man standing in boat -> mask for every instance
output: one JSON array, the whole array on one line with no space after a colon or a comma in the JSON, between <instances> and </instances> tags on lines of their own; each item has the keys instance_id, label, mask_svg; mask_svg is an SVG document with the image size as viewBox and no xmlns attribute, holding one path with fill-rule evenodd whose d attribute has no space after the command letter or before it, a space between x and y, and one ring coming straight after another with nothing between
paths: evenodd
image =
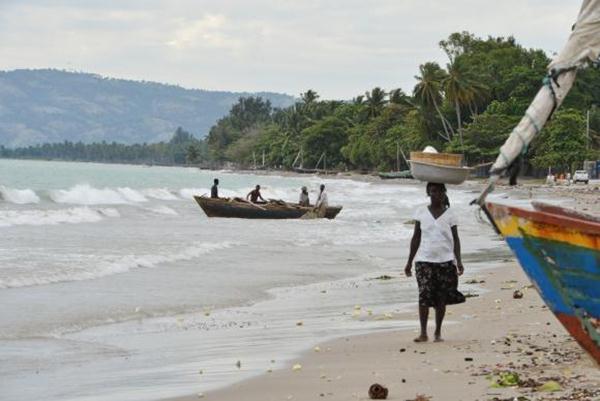
<instances>
[{"instance_id":1,"label":"man standing in boat","mask_svg":"<svg viewBox=\"0 0 600 401\"><path fill-rule=\"evenodd\" d=\"M324 217L326 213L326 210L328 206L328 200L327 193L325 190L325 185L321 183L320 188L320 192L317 200L315 206L315 210L316 210L319 217Z\"/></svg>"},{"instance_id":2,"label":"man standing in boat","mask_svg":"<svg viewBox=\"0 0 600 401\"><path fill-rule=\"evenodd\" d=\"M216 178L215 177L213 186L211 188L211 198L215 199L219 198L218 194L218 190L219 180Z\"/></svg>"},{"instance_id":3,"label":"man standing in boat","mask_svg":"<svg viewBox=\"0 0 600 401\"><path fill-rule=\"evenodd\" d=\"M256 203L257 202L259 198L264 202L265 200L260 193L260 185L256 185L255 189L249 192L246 197L246 199L247 201L249 197L252 203Z\"/></svg>"}]
</instances>

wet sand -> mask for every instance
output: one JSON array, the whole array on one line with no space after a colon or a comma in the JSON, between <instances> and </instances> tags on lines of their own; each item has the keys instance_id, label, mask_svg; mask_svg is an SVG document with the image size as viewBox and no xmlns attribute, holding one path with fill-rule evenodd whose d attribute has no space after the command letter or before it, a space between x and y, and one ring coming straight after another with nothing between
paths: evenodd
<instances>
[{"instance_id":1,"label":"wet sand","mask_svg":"<svg viewBox=\"0 0 600 401\"><path fill-rule=\"evenodd\" d=\"M344 338L323 344L293 361L285 368L216 391L196 394L173 400L186 401L202 399L223 401L230 400L266 401L271 400L367 400L369 386L374 383L384 384L389 390L388 400L415 400L420 393L432 400L456 401L511 400L523 395L530 400L598 400L600 396L600 369L571 338L543 303L518 266L512 262L506 262L494 269L480 273L475 280L483 282L476 284L489 291L481 296L468 299L465 304L449 307L444 332L445 342L416 344L411 340L418 334L414 331L396 331ZM502 371L517 373L523 384L519 386L498 387L493 385ZM540 391L540 386L551 380L559 383L561 391L553 392ZM523 299L513 299L513 292L518 289L524 294ZM412 317L399 315L394 318L403 319ZM433 323L430 315L430 330ZM413 318L417 320L416 309Z\"/></svg>"}]
</instances>

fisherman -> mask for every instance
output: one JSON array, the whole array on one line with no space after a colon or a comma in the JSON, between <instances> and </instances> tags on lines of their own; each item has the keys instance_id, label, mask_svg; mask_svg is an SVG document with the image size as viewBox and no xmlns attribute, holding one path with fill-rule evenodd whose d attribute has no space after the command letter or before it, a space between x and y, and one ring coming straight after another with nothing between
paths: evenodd
<instances>
[{"instance_id":1,"label":"fisherman","mask_svg":"<svg viewBox=\"0 0 600 401\"><path fill-rule=\"evenodd\" d=\"M427 183L426 192L430 199L430 205L420 207L415 214L415 226L410 248L410 253L405 269L406 276L412 276L412 265L416 255L416 275L419 291L419 315L421 331L415 342L428 342L427 327L428 316L430 307L435 308L435 342L443 341L441 334L442 325L447 305L456 304L465 302L465 296L457 290L458 282L458 276L463 274L464 270L461 258L461 249L457 226L458 222L457 216L450 207L445 185L437 183Z\"/></svg>"},{"instance_id":2,"label":"fisherman","mask_svg":"<svg viewBox=\"0 0 600 401\"><path fill-rule=\"evenodd\" d=\"M260 185L256 185L255 189L249 192L246 197L246 199L247 201L249 197L252 203L257 203L257 202L259 198L263 201L265 201L260 192Z\"/></svg>"},{"instance_id":3,"label":"fisherman","mask_svg":"<svg viewBox=\"0 0 600 401\"><path fill-rule=\"evenodd\" d=\"M310 206L310 203L308 191L306 186L302 186L300 195L299 200L299 205L302 206L306 207Z\"/></svg>"},{"instance_id":4,"label":"fisherman","mask_svg":"<svg viewBox=\"0 0 600 401\"><path fill-rule=\"evenodd\" d=\"M218 190L219 180L216 178L215 177L213 186L211 188L211 198L213 198L215 199L219 198L218 194Z\"/></svg>"},{"instance_id":5,"label":"fisherman","mask_svg":"<svg viewBox=\"0 0 600 401\"><path fill-rule=\"evenodd\" d=\"M320 188L320 192L317 199L314 209L317 213L319 217L325 217L327 206L328 208L328 200L327 193L325 190L325 185L321 183Z\"/></svg>"}]
</instances>

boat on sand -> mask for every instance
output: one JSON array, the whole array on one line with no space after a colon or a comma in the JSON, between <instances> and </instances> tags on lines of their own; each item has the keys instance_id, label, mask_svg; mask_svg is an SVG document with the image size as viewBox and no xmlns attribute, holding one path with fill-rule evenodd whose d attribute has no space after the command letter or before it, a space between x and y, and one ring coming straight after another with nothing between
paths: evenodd
<instances>
[{"instance_id":1,"label":"boat on sand","mask_svg":"<svg viewBox=\"0 0 600 401\"><path fill-rule=\"evenodd\" d=\"M533 203L533 210L487 203L487 207L495 224L549 308L568 331L587 352L600 363L600 219L556 206Z\"/></svg>"},{"instance_id":2,"label":"boat on sand","mask_svg":"<svg viewBox=\"0 0 600 401\"><path fill-rule=\"evenodd\" d=\"M594 216L552 205L533 203L532 208L510 206L487 202L486 198L500 178L527 148L566 97L575 80L577 71L597 62L600 56L600 0L584 0L577 21L574 25L568 42L548 67L548 74L541 87L525 114L500 149L500 153L490 170L490 179L480 195L473 203L478 204L514 253L523 269L536 287L546 304L576 341L600 364L600 219Z\"/></svg>"},{"instance_id":3,"label":"boat on sand","mask_svg":"<svg viewBox=\"0 0 600 401\"><path fill-rule=\"evenodd\" d=\"M211 198L203 196L193 196L196 201L208 217L242 218L251 219L289 219L312 218L321 217L310 207L304 207L299 205L278 200L272 200L262 203L252 203L240 198ZM323 218L334 219L343 208L340 206L328 206Z\"/></svg>"}]
</instances>

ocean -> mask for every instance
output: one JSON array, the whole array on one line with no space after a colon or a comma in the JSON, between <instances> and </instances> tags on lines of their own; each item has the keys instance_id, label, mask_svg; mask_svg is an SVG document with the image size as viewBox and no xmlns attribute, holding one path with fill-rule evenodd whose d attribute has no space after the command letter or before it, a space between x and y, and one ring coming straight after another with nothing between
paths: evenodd
<instances>
[{"instance_id":1,"label":"ocean","mask_svg":"<svg viewBox=\"0 0 600 401\"><path fill-rule=\"evenodd\" d=\"M414 309L417 296L415 281L402 276L413 226L409 223L417 206L428 202L423 185L409 181L386 182L310 176L278 176L180 168L41 161L0 160L0 385L0 400L150 400L211 390L289 364L296 356L324 340L376 331L416 327L416 322L394 319L396 313ZM314 202L320 183L326 184L330 203L344 206L336 220L252 220L207 218L191 196L209 193L213 178L220 178L220 196L244 196L258 183L265 198L297 201L301 186L306 185ZM453 209L459 209L461 237L467 275L490 266L490 261L510 257L489 226L480 219L476 210L467 203L477 195L469 187L448 190Z\"/></svg>"}]
</instances>

